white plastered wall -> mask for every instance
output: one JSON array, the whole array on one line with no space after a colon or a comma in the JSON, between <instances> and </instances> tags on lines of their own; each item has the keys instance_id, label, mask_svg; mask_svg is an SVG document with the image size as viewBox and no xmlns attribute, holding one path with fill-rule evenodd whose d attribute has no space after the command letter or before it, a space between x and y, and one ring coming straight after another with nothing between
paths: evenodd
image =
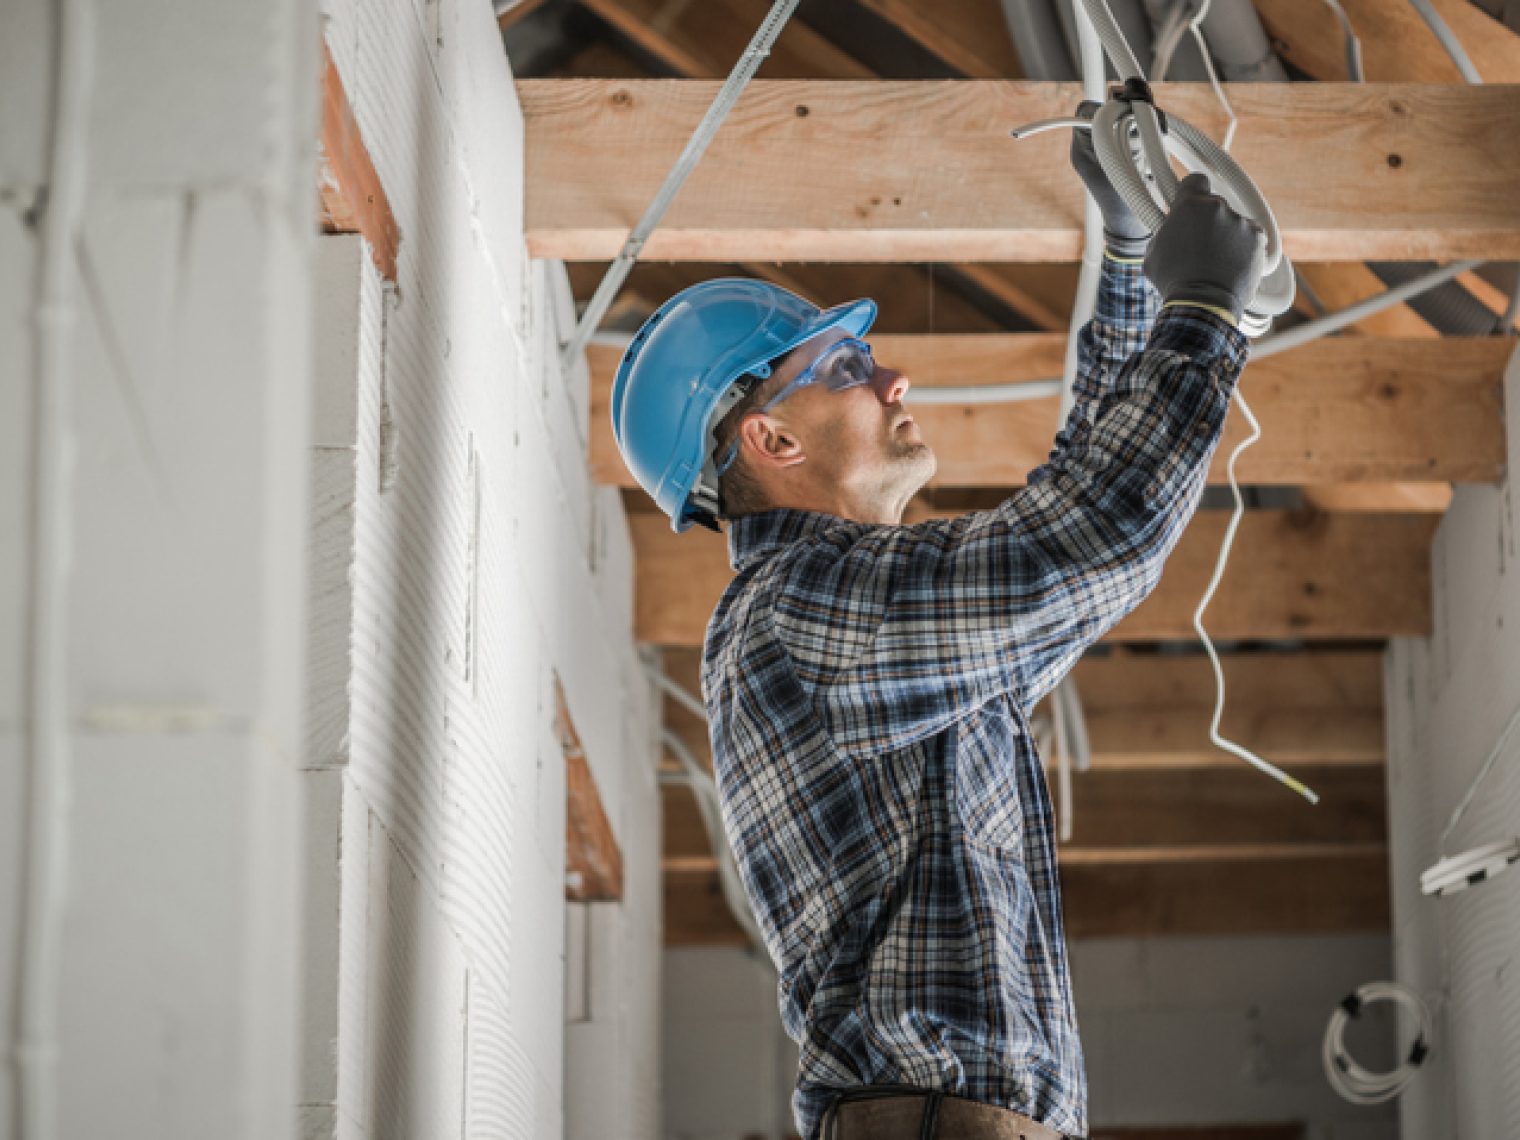
<instances>
[{"instance_id":1,"label":"white plastered wall","mask_svg":"<svg viewBox=\"0 0 1520 1140\"><path fill-rule=\"evenodd\" d=\"M89 21L83 224L68 238L72 320L66 327L72 395L73 493L62 513L72 555L67 597L66 735L71 762L65 920L59 965L59 1135L68 1138L265 1138L289 1134L296 1083L299 755L306 515L306 446L317 20L313 6L300 0L146 0L80 5ZM39 195L45 181L55 5L45 0L8 0L0 6L0 1025L12 1045L24 814L25 616L35 594L25 571L35 493L32 410ZM17 1092L9 1047L0 1074L0 1135L10 1135Z\"/></svg>"},{"instance_id":2,"label":"white plastered wall","mask_svg":"<svg viewBox=\"0 0 1520 1140\"><path fill-rule=\"evenodd\" d=\"M575 318L563 267L528 260L522 235L523 124L490 4L473 0L332 0L324 33L402 235L395 284L382 283L358 237L322 238L318 401L314 433L313 702L306 746L311 880L327 887L312 903L302 1101L307 1135L378 1138L655 1136L658 1126L658 801L654 778L655 701L632 642L632 550L618 492L591 484L586 454L589 378L583 363L562 376L557 353ZM558 679L624 856L624 900L565 909L565 758L554 725ZM567 954L579 988L567 997Z\"/></svg>"},{"instance_id":3,"label":"white plastered wall","mask_svg":"<svg viewBox=\"0 0 1520 1140\"><path fill-rule=\"evenodd\" d=\"M1430 638L1396 640L1386 657L1385 686L1388 726L1396 974L1430 1001L1436 1014L1436 1044L1419 1079L1401 1100L1402 1135L1408 1140L1430 1136L1469 1140L1520 1135L1520 870L1516 867L1487 884L1441 900L1420 894L1419 874L1438 859L1440 834L1520 704L1520 519L1511 478L1498 487L1459 487L1436 536L1433 552L1434 632ZM1520 749L1513 744L1499 759L1450 839L1448 854L1520 834ZM1520 454L1520 353L1512 357L1504 380L1509 456Z\"/></svg>"}]
</instances>

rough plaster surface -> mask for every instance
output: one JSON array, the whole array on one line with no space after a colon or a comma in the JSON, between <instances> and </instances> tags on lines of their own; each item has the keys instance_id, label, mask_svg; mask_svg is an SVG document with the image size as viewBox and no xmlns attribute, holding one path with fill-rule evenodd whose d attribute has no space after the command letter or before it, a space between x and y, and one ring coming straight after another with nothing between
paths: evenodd
<instances>
[{"instance_id":1,"label":"rough plaster surface","mask_svg":"<svg viewBox=\"0 0 1520 1140\"><path fill-rule=\"evenodd\" d=\"M1435 625L1430 639L1397 639L1386 656L1392 862L1397 977L1425 995L1437 1014L1437 1044L1421 1078L1401 1100L1402 1135L1407 1139L1438 1135L1458 1140L1520 1135L1520 901L1520 872L1513 868L1494 881L1441 901L1419 893L1419 874L1440 856L1439 836L1520 703L1520 517L1510 483L1494 487L1460 487L1438 532L1433 553ZM1513 743L1497 762L1450 840L1449 854L1520 833L1520 749ZM1505 387L1510 455L1520 454L1520 357L1517 353L1506 372Z\"/></svg>"},{"instance_id":2,"label":"rough plaster surface","mask_svg":"<svg viewBox=\"0 0 1520 1140\"><path fill-rule=\"evenodd\" d=\"M93 4L93 78L84 144L87 187L73 251L70 357L73 489L66 521L71 544L67 698L72 776L58 1068L62 1137L257 1138L285 1135L294 1129L300 897L297 860L305 514L310 255L314 212L310 182L316 118L316 12L301 0L276 0L255 10L221 0L156 0L140 5ZM0 833L0 973L7 1035L19 914L16 881L23 759L16 736L26 590L24 517L29 506L35 231L23 222L45 172L53 7L44 0L0 4L0 461ZM0 1133L11 1125L12 1067L0 1074Z\"/></svg>"},{"instance_id":3,"label":"rough plaster surface","mask_svg":"<svg viewBox=\"0 0 1520 1140\"><path fill-rule=\"evenodd\" d=\"M1351 987L1389 971L1389 940L1382 935L1247 938L1101 939L1072 943L1072 968L1089 1078L1094 1125L1149 1126L1285 1121L1305 1121L1311 1140L1390 1140L1397 1128L1391 1108L1359 1109L1339 1101L1320 1073L1319 1044L1331 1008ZM665 955L664 1091L666 1134L678 1140L735 1140L748 1135L778 1137L791 1127L788 1101L796 1069L796 1052L778 1028L774 974L738 950L666 950ZM1385 1064L1393 1030L1385 1024L1355 1041L1368 1064Z\"/></svg>"},{"instance_id":4,"label":"rough plaster surface","mask_svg":"<svg viewBox=\"0 0 1520 1140\"><path fill-rule=\"evenodd\" d=\"M318 1024L304 1047L309 1112L328 1108L338 1137L654 1136L657 1130L658 800L653 778L656 704L631 640L632 552L619 498L591 485L585 456L588 379L583 365L562 378L556 352L574 316L562 267L528 262L521 233L521 118L489 6L449 0L327 4L326 37L402 234L396 283L381 284L358 239L324 238L318 270L323 310L314 421L311 663L314 687L306 725L306 776L339 781L341 829L336 868L322 821L306 837L311 874L338 877L338 898L312 914L338 942L336 968L309 955L307 993L336 996L336 1034ZM587 1020L565 1027L565 761L553 721L559 680L625 857L625 902L601 906L584 948L600 981Z\"/></svg>"}]
</instances>

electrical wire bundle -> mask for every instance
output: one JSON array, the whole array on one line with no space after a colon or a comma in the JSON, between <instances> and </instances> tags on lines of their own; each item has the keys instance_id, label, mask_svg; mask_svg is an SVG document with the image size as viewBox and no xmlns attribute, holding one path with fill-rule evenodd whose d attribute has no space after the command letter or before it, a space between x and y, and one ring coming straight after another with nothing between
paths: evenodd
<instances>
[{"instance_id":1,"label":"electrical wire bundle","mask_svg":"<svg viewBox=\"0 0 1520 1140\"><path fill-rule=\"evenodd\" d=\"M1410 988L1394 982L1371 982L1363 985L1343 999L1332 1014L1323 1040L1322 1057L1326 1077L1337 1093L1355 1105L1373 1105L1385 1102L1401 1094L1412 1082L1432 1049L1433 1035L1431 1015L1424 1001ZM1354 1060L1345 1048L1344 1035L1347 1025L1360 1017L1365 1006L1380 1001L1391 1001L1410 1011L1417 1020L1417 1032L1411 1049L1397 1068L1386 1073L1373 1073Z\"/></svg>"}]
</instances>

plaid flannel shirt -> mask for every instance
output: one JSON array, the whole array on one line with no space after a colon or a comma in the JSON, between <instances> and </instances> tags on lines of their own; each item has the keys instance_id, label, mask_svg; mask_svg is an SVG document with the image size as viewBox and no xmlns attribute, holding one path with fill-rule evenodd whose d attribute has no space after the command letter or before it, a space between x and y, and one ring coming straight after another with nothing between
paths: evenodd
<instances>
[{"instance_id":1,"label":"plaid flannel shirt","mask_svg":"<svg viewBox=\"0 0 1520 1140\"><path fill-rule=\"evenodd\" d=\"M725 829L779 979L778 996L785 1028L800 1045L800 1072L792 1106L802 1135L812 1140L834 1094L860 1084L899 1083L932 1088L1017 1110L1069 1135L1086 1133L1086 1081L1068 973L1050 798L1029 724L1030 711L1090 645L1145 599L1196 506L1249 342L1227 322L1199 309L1160 304L1139 268L1105 259L1094 320L1082 331L1074 406L1046 463L997 508L913 525L866 524L788 508L736 519L728 535L735 574L707 626L702 677Z\"/></svg>"}]
</instances>

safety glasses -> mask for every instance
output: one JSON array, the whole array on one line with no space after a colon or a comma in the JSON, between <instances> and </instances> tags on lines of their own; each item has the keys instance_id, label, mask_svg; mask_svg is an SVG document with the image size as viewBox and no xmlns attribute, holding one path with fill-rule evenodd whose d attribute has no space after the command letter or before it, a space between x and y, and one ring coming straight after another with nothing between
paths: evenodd
<instances>
[{"instance_id":1,"label":"safety glasses","mask_svg":"<svg viewBox=\"0 0 1520 1140\"><path fill-rule=\"evenodd\" d=\"M869 344L861 339L850 337L833 344L773 397L754 411L764 414L804 387L822 383L829 391L837 392L871 383L875 373L875 365ZM725 473L736 461L741 440L736 436L715 469L718 475Z\"/></svg>"}]
</instances>

